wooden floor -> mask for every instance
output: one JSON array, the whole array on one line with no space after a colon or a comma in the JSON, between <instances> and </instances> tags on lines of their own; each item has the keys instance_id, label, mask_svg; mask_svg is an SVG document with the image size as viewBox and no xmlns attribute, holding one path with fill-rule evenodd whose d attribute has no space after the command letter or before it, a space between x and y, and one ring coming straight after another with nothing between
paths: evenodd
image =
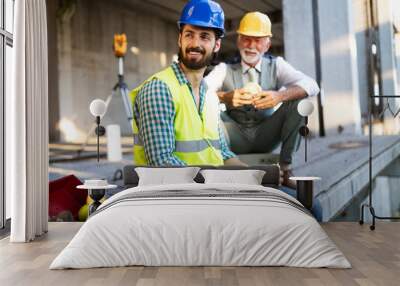
<instances>
[{"instance_id":1,"label":"wooden floor","mask_svg":"<svg viewBox=\"0 0 400 286\"><path fill-rule=\"evenodd\" d=\"M246 286L277 285L380 285L385 286L400 285L400 224L395 222L389 223L379 222L375 231L370 231L367 225L361 226L356 223L336 222L322 225L331 238L344 253L354 267L348 270L330 269L313 269L278 267L132 267L79 270L48 270L49 264L68 242L80 227L81 223L50 223L49 233L42 238L27 244L10 244L7 238L0 241L0 286L35 285L71 286L102 285L135 285L140 286L165 285L169 286L188 285L223 285L230 286L241 285Z\"/></svg>"}]
</instances>

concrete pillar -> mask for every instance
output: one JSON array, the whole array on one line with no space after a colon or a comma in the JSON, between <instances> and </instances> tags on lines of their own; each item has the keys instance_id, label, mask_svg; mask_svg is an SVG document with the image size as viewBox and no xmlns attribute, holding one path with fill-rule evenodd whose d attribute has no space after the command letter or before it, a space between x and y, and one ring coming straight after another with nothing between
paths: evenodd
<instances>
[{"instance_id":1,"label":"concrete pillar","mask_svg":"<svg viewBox=\"0 0 400 286\"><path fill-rule=\"evenodd\" d=\"M381 0L377 2L377 10L379 26L379 39L380 59L382 78L382 93L388 95L397 93L397 79L395 59L394 40L393 17L393 11L392 13L393 6L391 0Z\"/></svg>"},{"instance_id":2,"label":"concrete pillar","mask_svg":"<svg viewBox=\"0 0 400 286\"><path fill-rule=\"evenodd\" d=\"M379 45L380 63L382 83L382 95L398 95L397 79L396 62L396 51L394 34L393 23L393 8L400 5L390 0L381 0L377 2L377 17L379 25L379 36L378 41ZM388 110L385 115L384 134L391 134L398 133L400 130L399 122L393 118L393 114ZM389 103L393 113L400 107L400 99L389 99ZM384 100L385 105L388 100Z\"/></svg>"},{"instance_id":3,"label":"concrete pillar","mask_svg":"<svg viewBox=\"0 0 400 286\"><path fill-rule=\"evenodd\" d=\"M72 4L69 8L57 21L57 39L58 67L59 81L58 85L59 89L58 96L59 112L59 116L57 124L61 134L60 141L73 142L83 141L85 137L85 133L84 129L76 127L76 123L74 122L78 117L75 111L78 109L74 104L74 99L80 95L87 94L86 90L76 94L73 89L74 85L72 80L74 73L72 66L72 60L71 53L73 44L72 43L72 18L74 14L76 4ZM84 79L86 78L80 74L80 78Z\"/></svg>"},{"instance_id":4,"label":"concrete pillar","mask_svg":"<svg viewBox=\"0 0 400 286\"><path fill-rule=\"evenodd\" d=\"M345 133L361 133L361 118L359 93L357 57L357 50L355 42L352 0L343 0L341 1L318 1L318 7L320 34L322 90L324 110L325 127L328 134L336 133L337 127L342 126ZM283 0L285 52L286 59L296 67L312 75L313 70L309 64L315 64L312 29L312 1ZM313 116L310 123L314 124Z\"/></svg>"},{"instance_id":5,"label":"concrete pillar","mask_svg":"<svg viewBox=\"0 0 400 286\"><path fill-rule=\"evenodd\" d=\"M297 1L295 0L283 0L282 7L283 11L284 51L284 56L287 61L296 68L315 79L316 79L315 52L314 49L314 35L313 28L312 5L312 0ZM316 108L314 112L309 118L309 127L312 132L318 134L318 116ZM317 106L317 99L312 97L315 107Z\"/></svg>"},{"instance_id":6,"label":"concrete pillar","mask_svg":"<svg viewBox=\"0 0 400 286\"><path fill-rule=\"evenodd\" d=\"M396 59L397 81L397 89L399 92L400 88L400 14L399 16L399 20L398 31L395 35ZM400 6L400 3L399 1L399 6Z\"/></svg>"},{"instance_id":7,"label":"concrete pillar","mask_svg":"<svg viewBox=\"0 0 400 286\"><path fill-rule=\"evenodd\" d=\"M397 91L400 92L400 1L394 0L392 0L393 12L393 21L395 28L395 33L394 37L395 41L395 62L397 73Z\"/></svg>"},{"instance_id":8,"label":"concrete pillar","mask_svg":"<svg viewBox=\"0 0 400 286\"><path fill-rule=\"evenodd\" d=\"M396 62L397 78L397 89L399 92L400 88L400 24L399 22L398 31L395 35L396 58ZM400 10L400 7L399 8ZM400 19L400 16L399 17Z\"/></svg>"},{"instance_id":9,"label":"concrete pillar","mask_svg":"<svg viewBox=\"0 0 400 286\"><path fill-rule=\"evenodd\" d=\"M364 123L366 123L368 119L368 96L370 96L369 83L370 80L368 66L370 55L370 48L368 45L368 12L367 7L369 0L353 0L352 3L354 14L354 29L357 53L358 81L359 94L360 104L360 109Z\"/></svg>"},{"instance_id":10,"label":"concrete pillar","mask_svg":"<svg viewBox=\"0 0 400 286\"><path fill-rule=\"evenodd\" d=\"M59 106L58 83L58 75L57 52L57 21L56 17L57 11L57 1L48 0L46 1L47 17L48 41L48 94L49 116L49 138L50 142L55 142L59 141L60 137L59 131L57 128L57 124L59 117Z\"/></svg>"},{"instance_id":11,"label":"concrete pillar","mask_svg":"<svg viewBox=\"0 0 400 286\"><path fill-rule=\"evenodd\" d=\"M354 14L351 0L343 0L341 1L319 1L319 14L320 28L321 50L322 84L323 90L327 133L334 133L336 128L343 125L345 133L361 133L361 119L358 78L357 55L353 20Z\"/></svg>"},{"instance_id":12,"label":"concrete pillar","mask_svg":"<svg viewBox=\"0 0 400 286\"><path fill-rule=\"evenodd\" d=\"M314 78L316 77L315 64L314 42L312 10L312 1L310 0L299 1L295 0L283 0L282 7L283 11L284 39L284 48L285 46L284 54L286 59L295 67L299 69L306 74Z\"/></svg>"}]
</instances>

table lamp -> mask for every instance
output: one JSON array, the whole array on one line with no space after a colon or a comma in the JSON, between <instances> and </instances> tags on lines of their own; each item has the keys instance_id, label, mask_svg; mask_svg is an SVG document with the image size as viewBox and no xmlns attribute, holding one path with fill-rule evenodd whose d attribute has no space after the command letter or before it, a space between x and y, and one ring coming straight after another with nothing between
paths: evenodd
<instances>
[{"instance_id":1,"label":"table lamp","mask_svg":"<svg viewBox=\"0 0 400 286\"><path fill-rule=\"evenodd\" d=\"M97 136L97 162L99 162L99 137L104 135L105 133L105 129L104 127L100 125L101 117L105 114L106 110L106 105L104 101L100 99L96 99L91 102L90 108L89 108L92 115L95 116L97 126L95 132Z\"/></svg>"},{"instance_id":2,"label":"table lamp","mask_svg":"<svg viewBox=\"0 0 400 286\"><path fill-rule=\"evenodd\" d=\"M88 214L89 216L94 213L101 204L100 200L104 197L106 189L109 189L117 187L116 185L111 185L107 183L107 180L101 179L92 179L88 180L85 180L84 184L76 187L79 189L87 189L90 197L94 201L90 205L88 209ZM103 100L99 99L94 99L91 103L89 108L92 115L95 116L97 126L95 130L97 137L97 162L99 162L99 137L105 134L105 128L100 125L101 118L105 113L107 108L106 104Z\"/></svg>"},{"instance_id":3,"label":"table lamp","mask_svg":"<svg viewBox=\"0 0 400 286\"><path fill-rule=\"evenodd\" d=\"M314 107L313 103L308 99L304 99L299 102L299 103L297 108L298 112L301 116L305 117L304 125L301 126L299 130L300 135L305 138L305 162L307 162L307 137L309 134L309 128L307 127L308 121L308 116L312 114Z\"/></svg>"}]
</instances>

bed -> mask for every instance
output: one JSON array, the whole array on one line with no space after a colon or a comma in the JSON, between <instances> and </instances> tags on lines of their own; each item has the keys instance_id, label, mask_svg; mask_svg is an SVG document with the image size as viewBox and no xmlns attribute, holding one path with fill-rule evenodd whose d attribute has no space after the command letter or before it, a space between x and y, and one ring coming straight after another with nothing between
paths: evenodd
<instances>
[{"instance_id":1,"label":"bed","mask_svg":"<svg viewBox=\"0 0 400 286\"><path fill-rule=\"evenodd\" d=\"M261 185L229 183L201 183L203 177L199 173L193 183L166 184L137 186L138 178L134 165L124 169L124 179L128 188L106 200L81 228L72 240L50 265L50 269L112 267L136 265L153 266L273 266L351 268L350 264L342 253L330 239L307 209L297 200L273 187L279 184L279 169L274 166L250 167L241 169L255 168L265 170ZM203 167L203 169L212 169L212 167Z\"/></svg>"}]
</instances>

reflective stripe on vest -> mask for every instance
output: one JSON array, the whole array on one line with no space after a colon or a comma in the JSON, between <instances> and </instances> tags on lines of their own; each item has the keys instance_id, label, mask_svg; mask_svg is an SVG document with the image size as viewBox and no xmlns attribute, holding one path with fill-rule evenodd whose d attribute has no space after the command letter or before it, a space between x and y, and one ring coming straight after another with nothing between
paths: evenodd
<instances>
[{"instance_id":1,"label":"reflective stripe on vest","mask_svg":"<svg viewBox=\"0 0 400 286\"><path fill-rule=\"evenodd\" d=\"M200 152L204 150L210 146L214 147L213 148L221 150L221 146L219 140L205 140L200 140L180 141L176 141L175 150L177 152ZM144 145L141 139L138 134L134 134L134 144L138 146L142 146Z\"/></svg>"}]
</instances>

